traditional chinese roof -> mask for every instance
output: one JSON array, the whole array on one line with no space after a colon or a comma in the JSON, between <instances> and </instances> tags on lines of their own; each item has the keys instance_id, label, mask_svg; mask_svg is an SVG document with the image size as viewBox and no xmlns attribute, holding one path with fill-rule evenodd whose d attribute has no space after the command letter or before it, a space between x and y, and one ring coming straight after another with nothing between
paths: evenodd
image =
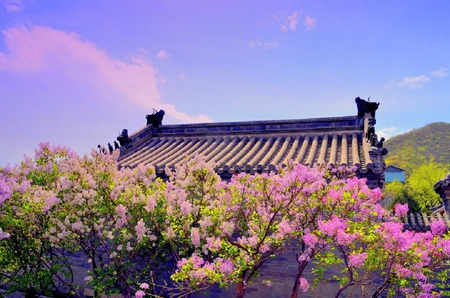
<instances>
[{"instance_id":1,"label":"traditional chinese roof","mask_svg":"<svg viewBox=\"0 0 450 298\"><path fill-rule=\"evenodd\" d=\"M445 191L448 190L446 191L450 190L450 173L449 175L438 181L434 186L435 191L439 194L440 194L443 199L445 199ZM450 197L449 195L448 197Z\"/></svg>"},{"instance_id":2,"label":"traditional chinese roof","mask_svg":"<svg viewBox=\"0 0 450 298\"><path fill-rule=\"evenodd\" d=\"M130 135L133 146L121 149L119 164L124 167L135 167L141 163L154 165L157 173L163 175L166 166L172 167L176 164L189 159L198 154L203 155L207 161L213 161L216 165L216 171L225 179L234 173L239 172L262 173L276 170L276 166L280 164L287 164L290 160L307 165L323 163L335 166L345 165L358 167L358 174L379 176L383 174L384 164L372 156L381 149L371 147L365 137L365 129L368 119L347 116L338 117L292 120L280 120L237 122L190 124L170 125L161 125L158 130L149 125Z\"/></svg>"},{"instance_id":3,"label":"traditional chinese roof","mask_svg":"<svg viewBox=\"0 0 450 298\"><path fill-rule=\"evenodd\" d=\"M444 220L447 227L450 227L450 220L448 214L445 209L443 205L442 205L432 211L432 214L420 213L409 213L404 219L404 229L418 231L422 232L430 230L430 223L434 221L439 220L439 221Z\"/></svg>"}]
</instances>

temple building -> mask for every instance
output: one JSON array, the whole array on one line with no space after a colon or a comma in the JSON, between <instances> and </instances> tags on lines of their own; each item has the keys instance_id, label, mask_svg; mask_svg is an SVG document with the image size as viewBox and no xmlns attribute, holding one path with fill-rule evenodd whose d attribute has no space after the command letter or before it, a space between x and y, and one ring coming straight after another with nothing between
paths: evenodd
<instances>
[{"instance_id":1,"label":"temple building","mask_svg":"<svg viewBox=\"0 0 450 298\"><path fill-rule=\"evenodd\" d=\"M229 180L234 173L263 173L277 170L277 165L285 165L291 161L307 165L324 164L335 167L344 166L356 166L358 177L367 178L367 184L370 188L383 187L385 171L384 155L388 152L381 146L384 139L378 141L374 128L376 107L371 110L362 105L374 104L357 98L358 114L353 116L290 120L277 120L168 125L154 125L152 120L148 120L147 125L129 136L129 141L122 143L119 164L123 167L135 167L141 163L154 165L158 176L165 178L165 167L171 167L198 154L204 156L207 161L213 161L216 165L216 171L223 180Z\"/></svg>"}]
</instances>

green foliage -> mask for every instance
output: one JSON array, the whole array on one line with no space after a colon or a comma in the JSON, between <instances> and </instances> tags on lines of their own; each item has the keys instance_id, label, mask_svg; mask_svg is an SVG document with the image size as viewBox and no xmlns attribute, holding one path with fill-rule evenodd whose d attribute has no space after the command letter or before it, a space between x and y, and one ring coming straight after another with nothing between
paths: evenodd
<instances>
[{"instance_id":1,"label":"green foliage","mask_svg":"<svg viewBox=\"0 0 450 298\"><path fill-rule=\"evenodd\" d=\"M410 213L411 212L422 212L429 213L431 212L431 208L441 203L441 198L434 190L434 184L448 174L449 168L448 166L441 165L434 162L429 162L414 168L410 176L409 176L404 184L398 181L387 183L383 191L385 195L392 200L389 206L391 210L395 204L399 203L401 204L408 203Z\"/></svg>"},{"instance_id":2,"label":"green foliage","mask_svg":"<svg viewBox=\"0 0 450 298\"><path fill-rule=\"evenodd\" d=\"M383 191L386 198L390 199L389 206L388 204L388 209L392 210L396 204L403 204L407 203L409 208L409 212L417 213L422 212L410 189L406 183L402 183L397 180L386 184Z\"/></svg>"},{"instance_id":3,"label":"green foliage","mask_svg":"<svg viewBox=\"0 0 450 298\"><path fill-rule=\"evenodd\" d=\"M450 165L450 151L447 149L450 148L450 123L439 122L427 125L423 127L391 138L384 143L384 146L390 151L385 160L387 165L394 165L405 170L407 176L409 176L416 167L432 160L441 165Z\"/></svg>"},{"instance_id":4,"label":"green foliage","mask_svg":"<svg viewBox=\"0 0 450 298\"><path fill-rule=\"evenodd\" d=\"M448 174L449 168L448 166L440 165L431 161L430 163L424 164L414 169L407 181L407 183L413 196L416 200L419 205L419 208L424 211L434 206L438 205L441 201L440 197L434 190L434 184Z\"/></svg>"}]
</instances>

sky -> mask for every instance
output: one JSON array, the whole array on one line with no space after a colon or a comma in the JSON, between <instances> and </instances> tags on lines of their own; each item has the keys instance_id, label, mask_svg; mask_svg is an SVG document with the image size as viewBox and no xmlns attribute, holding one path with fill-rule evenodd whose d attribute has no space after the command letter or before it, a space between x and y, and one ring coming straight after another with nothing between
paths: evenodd
<instances>
[{"instance_id":1,"label":"sky","mask_svg":"<svg viewBox=\"0 0 450 298\"><path fill-rule=\"evenodd\" d=\"M80 0L74 1L0 0L0 84L2 141L0 147L0 166L18 164L25 156L32 156L41 141L68 147L80 154L89 153L92 148L113 142L125 127L131 134L146 125L145 115L161 109L165 110L163 124L318 118L356 115L355 96L381 103L376 115L376 134L388 138L434 122L449 122L450 100L450 2L445 0L427 1L368 1L196 0L132 0Z\"/></svg>"}]
</instances>

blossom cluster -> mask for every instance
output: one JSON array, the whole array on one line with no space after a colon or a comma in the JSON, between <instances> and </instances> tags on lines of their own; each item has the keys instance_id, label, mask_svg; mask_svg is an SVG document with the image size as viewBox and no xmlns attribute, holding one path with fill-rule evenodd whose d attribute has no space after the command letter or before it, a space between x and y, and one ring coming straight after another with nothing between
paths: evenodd
<instances>
[{"instance_id":1,"label":"blossom cluster","mask_svg":"<svg viewBox=\"0 0 450 298\"><path fill-rule=\"evenodd\" d=\"M108 155L93 150L90 155L79 156L66 148L41 144L34 158L26 158L19 166L0 168L0 269L3 274L0 283L14 284L11 290L25 290L31 287L43 295L56 291L77 292L77 286L71 282L71 254L81 254L86 258L91 269L85 281L99 293L120 292L127 297L187 295L215 284L225 287L233 284L242 298L246 287L255 277L265 262L285 252L288 244L294 242L299 244L292 261L298 263L297 275L291 296L296 297L298 291L312 291L320 282L307 280L304 273L312 262L319 273L333 266L339 269L334 277L340 285L336 297L359 287L365 291L402 291L406 296L437 295L438 285L430 280L445 281L443 268L450 255L450 243L443 220L430 223L430 231L419 233L404 230L402 220L408 211L407 205L396 205L393 215L379 204L382 197L380 189L371 190L354 173L355 169L345 167L331 168L289 164L278 168L278 173L254 175L241 173L225 184L215 172L213 163L209 163L199 156L179 163L175 168L166 168L167 181L157 178L153 168L142 164L132 169L118 167L119 149ZM46 285L38 278L44 270L48 277ZM55 290L55 280L63 284ZM272 281L264 280L264 284L272 286Z\"/></svg>"}]
</instances>

